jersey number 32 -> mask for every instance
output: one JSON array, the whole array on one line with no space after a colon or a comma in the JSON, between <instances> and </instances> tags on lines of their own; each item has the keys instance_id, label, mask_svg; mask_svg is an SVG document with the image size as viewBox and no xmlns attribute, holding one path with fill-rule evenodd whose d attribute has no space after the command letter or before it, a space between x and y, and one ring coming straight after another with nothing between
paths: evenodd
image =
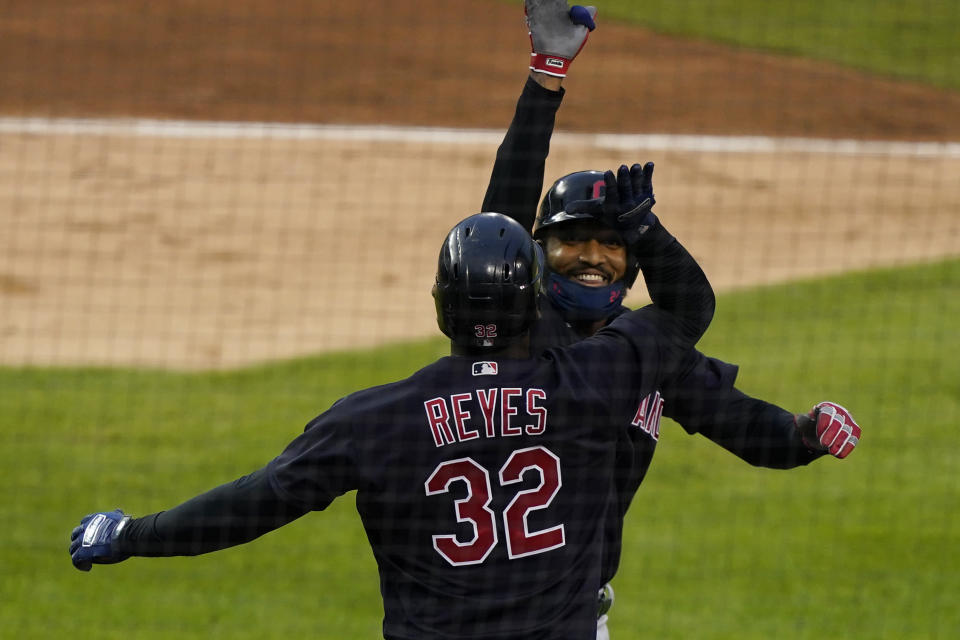
<instances>
[{"instance_id":1,"label":"jersey number 32","mask_svg":"<svg viewBox=\"0 0 960 640\"><path fill-rule=\"evenodd\" d=\"M540 482L537 487L517 492L501 514L509 558L513 559L541 553L564 546L565 536L563 524L537 531L528 531L527 518L528 512L548 507L562 485L559 458L545 447L538 446L514 451L499 470L499 485L504 486L520 482L526 473L539 473ZM471 523L474 533L472 541L460 542L455 535L433 535L433 547L450 564L456 566L482 563L498 543L497 515L489 507L491 500L491 485L489 472L470 457L441 462L425 482L425 491L428 496L448 492L453 482L464 482L467 489L467 497L455 501L456 521Z\"/></svg>"}]
</instances>

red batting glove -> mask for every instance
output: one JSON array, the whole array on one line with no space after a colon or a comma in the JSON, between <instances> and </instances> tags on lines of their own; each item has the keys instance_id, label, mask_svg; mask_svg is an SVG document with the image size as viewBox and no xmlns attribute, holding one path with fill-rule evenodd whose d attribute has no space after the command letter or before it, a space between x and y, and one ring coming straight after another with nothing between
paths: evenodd
<instances>
[{"instance_id":1,"label":"red batting glove","mask_svg":"<svg viewBox=\"0 0 960 640\"><path fill-rule=\"evenodd\" d=\"M848 411L840 405L830 402L820 402L806 416L802 415L796 418L797 428L800 430L803 442L808 448L814 451L826 451L838 459L842 459L849 455L857 445L861 436L861 430Z\"/></svg>"}]
</instances>

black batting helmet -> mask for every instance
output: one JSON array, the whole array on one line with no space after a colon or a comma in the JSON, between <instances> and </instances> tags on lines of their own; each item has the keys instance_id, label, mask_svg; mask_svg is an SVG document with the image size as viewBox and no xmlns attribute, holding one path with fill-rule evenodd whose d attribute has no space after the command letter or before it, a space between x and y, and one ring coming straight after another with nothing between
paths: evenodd
<instances>
[{"instance_id":1,"label":"black batting helmet","mask_svg":"<svg viewBox=\"0 0 960 640\"><path fill-rule=\"evenodd\" d=\"M542 200L534 226L533 236L542 241L547 230L557 225L580 220L591 220L606 224L602 218L585 208L573 213L567 211L568 204L578 201L591 200L596 202L598 215L605 195L604 173L600 171L586 170L565 175L553 183ZM627 267L623 278L627 287L632 287L639 273L639 258L627 246Z\"/></svg>"},{"instance_id":2,"label":"black batting helmet","mask_svg":"<svg viewBox=\"0 0 960 640\"><path fill-rule=\"evenodd\" d=\"M463 220L449 232L440 250L435 282L432 292L436 305L438 326L455 344L472 349L496 349L504 347L513 339L527 331L537 315L538 298L542 289L543 255L539 246L519 223L501 213L477 213Z\"/></svg>"}]
</instances>

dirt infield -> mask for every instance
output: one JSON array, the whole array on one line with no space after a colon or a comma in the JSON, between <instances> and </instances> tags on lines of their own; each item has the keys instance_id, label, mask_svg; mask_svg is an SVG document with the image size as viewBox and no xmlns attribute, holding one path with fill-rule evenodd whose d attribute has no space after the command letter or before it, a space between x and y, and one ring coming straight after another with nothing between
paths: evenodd
<instances>
[{"instance_id":1,"label":"dirt infield","mask_svg":"<svg viewBox=\"0 0 960 640\"><path fill-rule=\"evenodd\" d=\"M138 133L16 132L0 133L0 312L0 362L10 364L129 364L179 368L216 368L426 335L434 331L429 290L437 242L456 219L479 207L496 144L496 135L475 141L277 137L177 136ZM527 44L516 6L443 0L402 3L368 0L353 3L173 2L145 5L117 2L12 2L0 27L0 115L40 117L137 117L215 120L505 128L523 78ZM649 158L657 162L658 211L702 263L718 290L811 275L960 254L960 157L860 152L667 150L653 146L624 149L562 135L555 140L546 175ZM573 132L668 133L935 141L960 141L960 94L860 75L827 65L692 43L602 22L570 76L557 128Z\"/></svg>"},{"instance_id":2,"label":"dirt infield","mask_svg":"<svg viewBox=\"0 0 960 640\"><path fill-rule=\"evenodd\" d=\"M505 128L517 94L529 46L518 3L459 0L382 0L265 2L261 0L169 0L145 4L123 0L7 0L0 31L0 113L53 116L137 116L191 119L342 123L380 123L437 126ZM559 123L564 130L775 135L814 137L960 141L960 94L865 75L826 64L680 40L605 21L601 2L598 27L566 82L570 91Z\"/></svg>"}]
</instances>

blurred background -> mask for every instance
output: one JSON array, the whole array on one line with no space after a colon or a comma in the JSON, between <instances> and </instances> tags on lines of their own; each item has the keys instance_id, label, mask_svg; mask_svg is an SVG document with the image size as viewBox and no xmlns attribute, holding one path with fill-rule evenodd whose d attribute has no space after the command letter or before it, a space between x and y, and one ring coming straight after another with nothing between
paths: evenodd
<instances>
[{"instance_id":1,"label":"blurred background","mask_svg":"<svg viewBox=\"0 0 960 640\"><path fill-rule=\"evenodd\" d=\"M354 390L403 377L445 352L429 293L439 244L448 228L480 207L494 157L528 72L529 45L520 2L493 0L230 1L0 0L0 462L6 470L0 490L0 629L23 639L70 633L77 637L378 637L381 611L375 566L350 498L242 548L191 559L138 559L83 575L69 566L68 531L89 511L121 507L136 516L165 508L263 465L330 403ZM824 638L949 638L960 633L957 514L960 403L960 4L946 0L760 2L752 0L599 1L598 27L570 69L544 185L571 171L655 161L657 214L701 263L719 295L717 316L699 348L741 367L738 388L799 413L825 398L847 406L865 430L854 456L787 472L754 469L704 440L667 425L655 462L630 511L611 625L613 638ZM647 293L638 285L627 302L644 305Z\"/></svg>"}]
</instances>

